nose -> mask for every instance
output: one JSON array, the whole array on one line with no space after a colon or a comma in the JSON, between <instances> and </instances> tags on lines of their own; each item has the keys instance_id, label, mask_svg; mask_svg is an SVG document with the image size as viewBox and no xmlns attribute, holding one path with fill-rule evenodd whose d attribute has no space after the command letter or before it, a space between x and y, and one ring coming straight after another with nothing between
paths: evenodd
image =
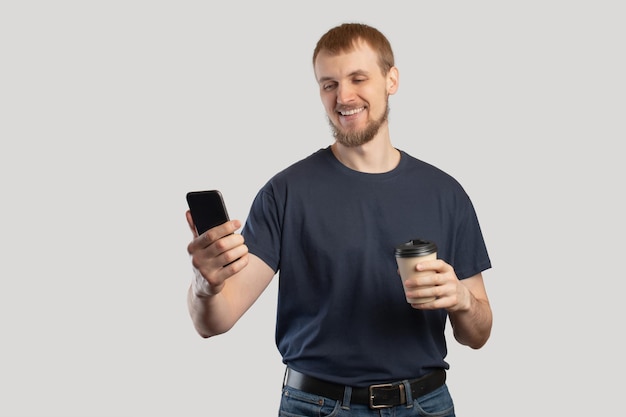
<instances>
[{"instance_id":1,"label":"nose","mask_svg":"<svg viewBox=\"0 0 626 417\"><path fill-rule=\"evenodd\" d=\"M337 104L345 104L349 103L354 100L355 96L354 90L350 84L346 83L339 83L337 90Z\"/></svg>"}]
</instances>

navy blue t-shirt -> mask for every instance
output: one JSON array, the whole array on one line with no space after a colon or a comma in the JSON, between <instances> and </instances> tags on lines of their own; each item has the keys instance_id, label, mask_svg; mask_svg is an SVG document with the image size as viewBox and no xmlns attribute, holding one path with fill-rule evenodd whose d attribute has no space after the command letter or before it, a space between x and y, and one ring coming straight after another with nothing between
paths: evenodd
<instances>
[{"instance_id":1,"label":"navy blue t-shirt","mask_svg":"<svg viewBox=\"0 0 626 417\"><path fill-rule=\"evenodd\" d=\"M420 311L412 308L406 301L394 254L394 246L418 238L434 241L438 247L438 256L453 266L459 279L468 278L491 267L490 261L473 205L460 184L448 174L403 152L398 166L388 173L370 174L351 170L339 162L327 147L279 172L260 190L253 203L242 233L250 251L279 273L279 285L276 342L285 364L299 371L328 381L355 386L364 386L380 382L416 378L435 368L448 368L445 358L447 351L444 333L447 317L446 310Z\"/></svg>"}]
</instances>

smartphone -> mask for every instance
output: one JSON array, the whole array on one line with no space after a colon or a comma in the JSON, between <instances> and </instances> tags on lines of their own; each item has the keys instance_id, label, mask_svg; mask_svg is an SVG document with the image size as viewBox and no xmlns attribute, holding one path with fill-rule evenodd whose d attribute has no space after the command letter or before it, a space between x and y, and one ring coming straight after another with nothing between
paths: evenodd
<instances>
[{"instance_id":1,"label":"smartphone","mask_svg":"<svg viewBox=\"0 0 626 417\"><path fill-rule=\"evenodd\" d=\"M198 235L199 235L214 227L227 222L229 218L222 195L219 190L208 190L206 191L193 191L187 193L186 198Z\"/></svg>"}]
</instances>

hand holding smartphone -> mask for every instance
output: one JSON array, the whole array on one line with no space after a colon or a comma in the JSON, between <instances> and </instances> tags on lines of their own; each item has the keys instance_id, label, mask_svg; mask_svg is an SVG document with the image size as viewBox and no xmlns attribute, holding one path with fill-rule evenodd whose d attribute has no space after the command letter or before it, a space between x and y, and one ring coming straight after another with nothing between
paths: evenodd
<instances>
[{"instance_id":1,"label":"hand holding smartphone","mask_svg":"<svg viewBox=\"0 0 626 417\"><path fill-rule=\"evenodd\" d=\"M229 217L226 208L222 195L219 190L209 190L205 191L193 191L187 193L186 198L198 235L199 235L214 227L229 221Z\"/></svg>"},{"instance_id":2,"label":"hand holding smartphone","mask_svg":"<svg viewBox=\"0 0 626 417\"><path fill-rule=\"evenodd\" d=\"M196 191L188 192L186 196L187 201L198 235L199 235L214 227L229 221L229 217L226 208L222 195L219 190L208 190L206 191ZM236 261L236 260L227 264L226 266Z\"/></svg>"}]
</instances>

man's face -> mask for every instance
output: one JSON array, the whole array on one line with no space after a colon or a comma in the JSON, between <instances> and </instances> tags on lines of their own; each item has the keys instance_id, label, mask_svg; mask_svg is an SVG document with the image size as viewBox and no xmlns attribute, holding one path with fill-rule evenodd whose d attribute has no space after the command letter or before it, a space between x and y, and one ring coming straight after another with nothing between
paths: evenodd
<instances>
[{"instance_id":1,"label":"man's face","mask_svg":"<svg viewBox=\"0 0 626 417\"><path fill-rule=\"evenodd\" d=\"M396 91L397 83L397 71L394 67L387 75L383 75L378 64L378 55L365 42L359 42L353 51L336 55L331 55L326 51L321 51L316 59L314 68L316 77L320 88L320 96L337 141L346 146L351 147L363 145L374 138L382 125L386 124L388 111L388 96Z\"/></svg>"}]
</instances>

